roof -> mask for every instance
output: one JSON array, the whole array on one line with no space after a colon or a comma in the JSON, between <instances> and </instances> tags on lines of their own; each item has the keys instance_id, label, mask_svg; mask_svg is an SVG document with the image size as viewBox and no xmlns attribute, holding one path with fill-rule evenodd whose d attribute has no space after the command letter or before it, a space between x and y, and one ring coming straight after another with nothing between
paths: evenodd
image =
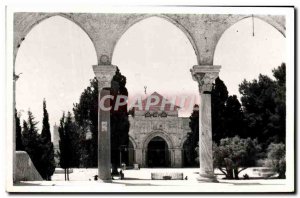
<instances>
[{"instance_id":1,"label":"roof","mask_svg":"<svg viewBox=\"0 0 300 198\"><path fill-rule=\"evenodd\" d=\"M161 95L159 93L155 92L146 98L147 99L142 100L142 109L139 109L136 101L135 105L136 103L135 111L166 111L164 112L176 111L181 107L177 106L169 101ZM151 102L154 102L155 98L153 97L158 97L159 101L158 104L149 106L149 109L146 110L147 101L151 99ZM163 109L162 107L163 105Z\"/></svg>"}]
</instances>

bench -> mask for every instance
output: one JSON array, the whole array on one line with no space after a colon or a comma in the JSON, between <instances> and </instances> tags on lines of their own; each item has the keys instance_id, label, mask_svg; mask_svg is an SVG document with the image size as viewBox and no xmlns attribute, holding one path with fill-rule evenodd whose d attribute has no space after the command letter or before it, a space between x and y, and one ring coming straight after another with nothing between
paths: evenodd
<instances>
[{"instance_id":1,"label":"bench","mask_svg":"<svg viewBox=\"0 0 300 198\"><path fill-rule=\"evenodd\" d=\"M183 173L173 172L157 172L155 173L151 173L151 180L183 180Z\"/></svg>"}]
</instances>

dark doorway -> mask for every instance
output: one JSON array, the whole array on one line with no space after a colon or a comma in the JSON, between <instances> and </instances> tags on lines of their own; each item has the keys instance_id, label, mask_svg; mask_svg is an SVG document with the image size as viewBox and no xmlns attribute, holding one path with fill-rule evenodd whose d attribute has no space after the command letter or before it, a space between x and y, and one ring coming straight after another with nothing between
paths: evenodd
<instances>
[{"instance_id":1,"label":"dark doorway","mask_svg":"<svg viewBox=\"0 0 300 198\"><path fill-rule=\"evenodd\" d=\"M163 138L159 137L155 137L149 142L147 150L147 161L148 167L169 167L170 165L169 153L168 146L166 142Z\"/></svg>"}]
</instances>

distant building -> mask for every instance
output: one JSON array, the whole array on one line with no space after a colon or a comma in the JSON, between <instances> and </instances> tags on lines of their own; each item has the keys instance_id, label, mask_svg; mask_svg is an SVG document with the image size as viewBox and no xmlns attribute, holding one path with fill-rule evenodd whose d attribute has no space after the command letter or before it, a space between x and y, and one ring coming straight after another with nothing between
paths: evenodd
<instances>
[{"instance_id":1,"label":"distant building","mask_svg":"<svg viewBox=\"0 0 300 198\"><path fill-rule=\"evenodd\" d=\"M151 96L155 96L159 98L159 104L150 107L149 110L145 110L147 98L142 101L142 109L136 108L134 110L134 116L129 116L130 125L129 136L128 159L128 165L131 166L135 163L139 164L142 167L180 167L184 166L184 144L187 138L187 133L190 132L189 123L189 118L178 117L178 107L168 101L155 91ZM163 103L164 100L168 102Z\"/></svg>"},{"instance_id":2,"label":"distant building","mask_svg":"<svg viewBox=\"0 0 300 198\"><path fill-rule=\"evenodd\" d=\"M59 156L58 154L60 150L59 149L59 142L60 138L58 130L58 127L55 122L55 125L53 127L53 141L54 151L55 161L57 168L59 165Z\"/></svg>"}]
</instances>

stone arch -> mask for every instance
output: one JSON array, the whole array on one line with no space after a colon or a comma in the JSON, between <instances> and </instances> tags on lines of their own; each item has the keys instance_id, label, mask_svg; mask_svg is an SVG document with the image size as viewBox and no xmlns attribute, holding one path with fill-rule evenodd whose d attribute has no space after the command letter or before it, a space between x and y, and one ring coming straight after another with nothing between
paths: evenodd
<instances>
[{"instance_id":1,"label":"stone arch","mask_svg":"<svg viewBox=\"0 0 300 198\"><path fill-rule=\"evenodd\" d=\"M188 135L185 135L182 139L180 144L180 148L183 149L184 144L186 141L188 137Z\"/></svg>"},{"instance_id":2,"label":"stone arch","mask_svg":"<svg viewBox=\"0 0 300 198\"><path fill-rule=\"evenodd\" d=\"M112 51L110 56L112 59L113 55L113 54L118 43L121 38L127 31L128 30L136 24L143 21L144 20L153 17L157 17L167 21L168 22L172 23L174 25L180 30L181 30L188 39L194 50L195 55L196 55L198 65L200 62L200 56L199 51L197 47L197 45L194 39L190 33L189 33L188 29L184 27L184 25L168 16L163 14L146 14L144 15L138 15L124 28L123 29L120 35L115 41L113 45Z\"/></svg>"},{"instance_id":3,"label":"stone arch","mask_svg":"<svg viewBox=\"0 0 300 198\"><path fill-rule=\"evenodd\" d=\"M85 33L89 38L93 45L95 52L96 52L97 60L99 60L97 50L94 39L93 38L89 32L85 29L81 23L77 21L73 16L72 18L72 14L66 13L28 13L30 14L24 13L18 13L18 15L15 15L14 25L14 29L13 58L13 63L15 66L15 62L17 55L18 51L22 43L22 42L34 27L44 21L52 17L58 16L63 18L77 25L80 29L84 31ZM23 17L25 18L23 19L19 19Z\"/></svg>"},{"instance_id":4,"label":"stone arch","mask_svg":"<svg viewBox=\"0 0 300 198\"><path fill-rule=\"evenodd\" d=\"M129 135L129 140L132 144L134 149L138 148L137 147L137 145L133 138Z\"/></svg>"},{"instance_id":5,"label":"stone arch","mask_svg":"<svg viewBox=\"0 0 300 198\"><path fill-rule=\"evenodd\" d=\"M173 149L174 148L174 144L173 142L168 136L165 132L156 132L152 133L146 137L143 143L143 149L146 150L147 150L147 147L150 141L155 137L160 137L165 140L167 144L169 149Z\"/></svg>"},{"instance_id":6,"label":"stone arch","mask_svg":"<svg viewBox=\"0 0 300 198\"><path fill-rule=\"evenodd\" d=\"M180 148L182 152L181 153L181 163L182 167L192 167L190 161L187 156L187 150L185 146L186 146L187 138L188 140L188 135L185 135L182 139L182 141L180 143Z\"/></svg>"},{"instance_id":7,"label":"stone arch","mask_svg":"<svg viewBox=\"0 0 300 198\"><path fill-rule=\"evenodd\" d=\"M274 19L275 16L272 17L263 15L256 15L253 17L261 20L267 23L273 27L278 31L285 37L286 37L286 33L285 20L281 19L277 19L282 21L279 22ZM247 16L240 20L242 20L250 17L252 16Z\"/></svg>"},{"instance_id":8,"label":"stone arch","mask_svg":"<svg viewBox=\"0 0 300 198\"><path fill-rule=\"evenodd\" d=\"M172 167L174 166L175 162L174 145L173 141L167 136L169 135L162 131L157 131L152 133L146 137L143 143L143 156L142 165L143 167L147 167L148 165L147 161L148 157L148 147L149 143L154 139L152 138L158 137L162 138L166 143L168 148L169 163L170 163L169 166Z\"/></svg>"},{"instance_id":9,"label":"stone arch","mask_svg":"<svg viewBox=\"0 0 300 198\"><path fill-rule=\"evenodd\" d=\"M266 23L270 25L274 28L285 37L286 37L285 33L286 29L285 24L285 20L281 18L278 18L277 21L274 19L274 17L263 15L255 15L254 18L261 20ZM218 37L214 46L213 54L212 55L212 59L214 59L215 52L217 48L217 46L222 37L226 31L236 24L245 19L252 17L252 15L248 15L246 16L242 15L238 15L238 18L229 22L225 29L224 29Z\"/></svg>"}]
</instances>

